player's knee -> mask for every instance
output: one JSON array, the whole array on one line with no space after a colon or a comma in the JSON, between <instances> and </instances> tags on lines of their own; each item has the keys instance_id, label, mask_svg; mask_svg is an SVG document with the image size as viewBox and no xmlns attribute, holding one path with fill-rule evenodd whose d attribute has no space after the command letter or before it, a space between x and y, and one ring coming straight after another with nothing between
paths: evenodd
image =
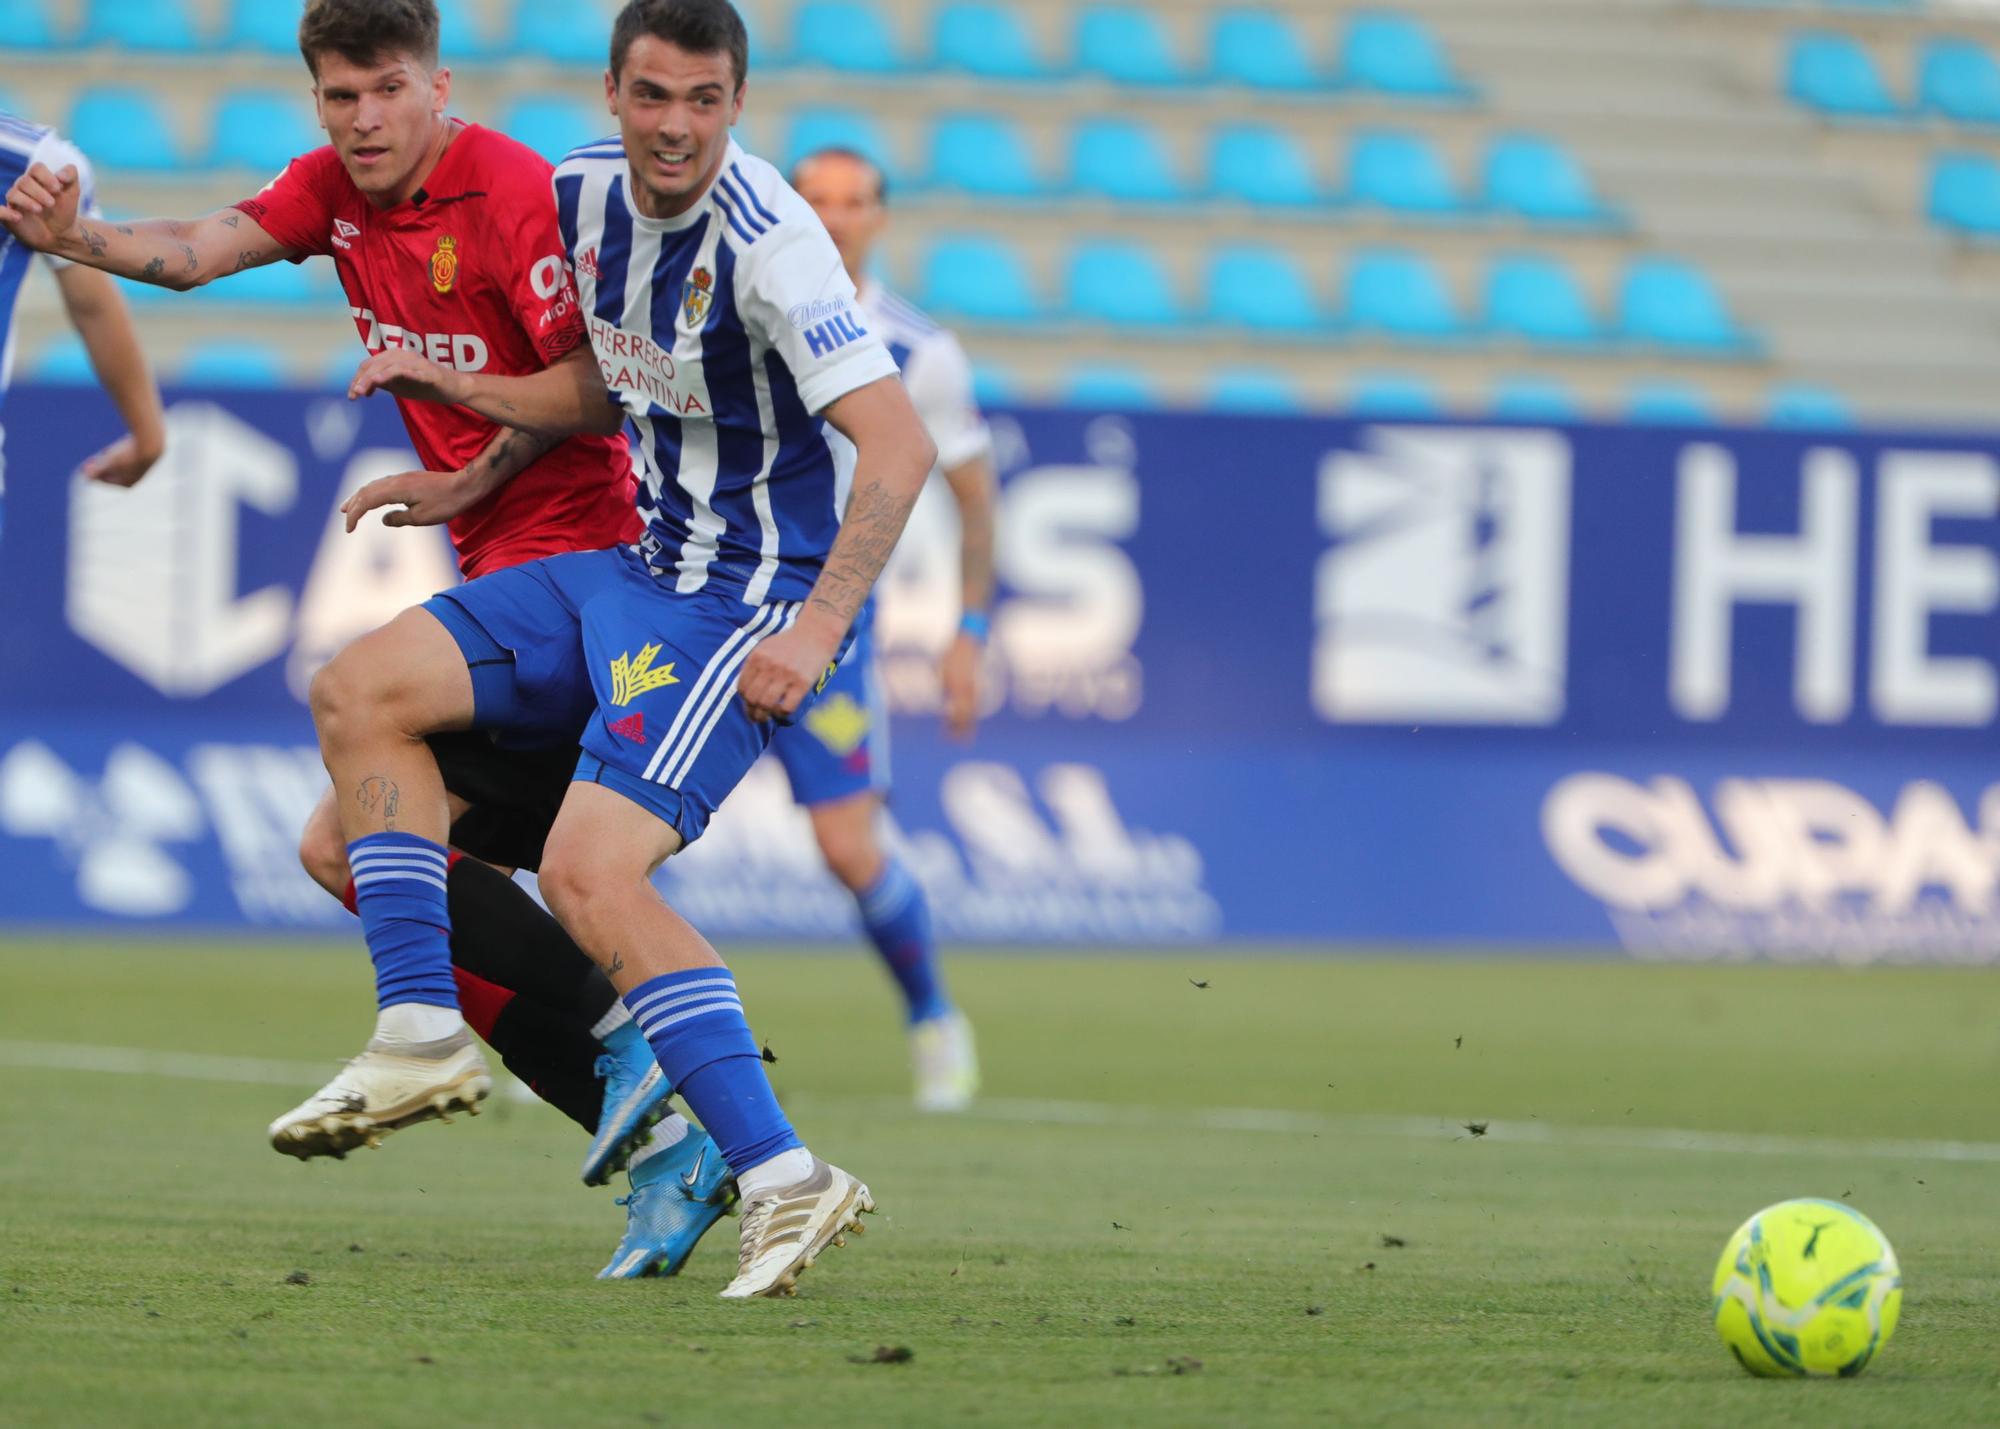
<instances>
[{"instance_id":1,"label":"player's knee","mask_svg":"<svg viewBox=\"0 0 2000 1429\"><path fill-rule=\"evenodd\" d=\"M883 859L871 828L837 825L818 829L821 851L829 869L844 886L858 892L870 886L879 875Z\"/></svg>"},{"instance_id":2,"label":"player's knee","mask_svg":"<svg viewBox=\"0 0 2000 1429\"><path fill-rule=\"evenodd\" d=\"M335 656L313 676L308 693L308 705L323 746L335 744L351 733L369 707L361 671L356 668L360 663L349 649Z\"/></svg>"},{"instance_id":3,"label":"player's knee","mask_svg":"<svg viewBox=\"0 0 2000 1429\"><path fill-rule=\"evenodd\" d=\"M539 889L552 914L567 928L575 931L604 891L602 867L560 837L552 836L547 846L537 878Z\"/></svg>"}]
</instances>

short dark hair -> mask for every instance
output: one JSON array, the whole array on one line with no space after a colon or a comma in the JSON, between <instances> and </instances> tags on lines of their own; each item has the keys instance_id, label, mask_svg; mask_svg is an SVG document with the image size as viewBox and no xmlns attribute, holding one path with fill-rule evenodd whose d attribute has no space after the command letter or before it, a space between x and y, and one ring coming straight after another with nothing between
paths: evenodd
<instances>
[{"instance_id":1,"label":"short dark hair","mask_svg":"<svg viewBox=\"0 0 2000 1429\"><path fill-rule=\"evenodd\" d=\"M791 186L796 189L806 169L815 162L825 159L837 159L850 161L867 168L876 176L876 199L886 207L889 189L888 179L882 164L872 156L854 147L835 144L820 147L806 154L795 162L788 177Z\"/></svg>"},{"instance_id":2,"label":"short dark hair","mask_svg":"<svg viewBox=\"0 0 2000 1429\"><path fill-rule=\"evenodd\" d=\"M355 65L366 65L388 56L407 53L432 70L439 61L440 17L434 0L307 0L298 31L300 52L317 79L319 57L330 50Z\"/></svg>"},{"instance_id":3,"label":"short dark hair","mask_svg":"<svg viewBox=\"0 0 2000 1429\"><path fill-rule=\"evenodd\" d=\"M747 77L748 37L744 22L729 0L629 0L617 17L611 36L610 66L614 81L622 78L622 69L635 40L649 34L692 54L726 53L732 64L736 89L741 89Z\"/></svg>"}]
</instances>

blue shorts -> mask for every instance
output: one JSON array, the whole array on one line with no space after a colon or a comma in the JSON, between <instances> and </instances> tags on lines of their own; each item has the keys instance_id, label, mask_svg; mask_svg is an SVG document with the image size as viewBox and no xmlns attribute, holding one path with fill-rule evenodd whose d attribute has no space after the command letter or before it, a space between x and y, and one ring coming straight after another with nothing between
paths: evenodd
<instances>
[{"instance_id":1,"label":"blue shorts","mask_svg":"<svg viewBox=\"0 0 2000 1429\"><path fill-rule=\"evenodd\" d=\"M604 784L649 809L691 843L701 835L713 813L769 743L775 726L751 721L736 691L742 664L757 642L789 626L800 608L796 601L749 607L733 596L678 592L651 575L632 547L549 557L483 576L425 603L456 639L473 679L476 726L521 744L581 743L575 780ZM814 696L799 711L808 716Z\"/></svg>"},{"instance_id":2,"label":"blue shorts","mask_svg":"<svg viewBox=\"0 0 2000 1429\"><path fill-rule=\"evenodd\" d=\"M786 771L796 802L810 806L838 801L867 791L887 792L890 777L887 710L870 635L864 630L804 718L778 730L771 749Z\"/></svg>"}]
</instances>

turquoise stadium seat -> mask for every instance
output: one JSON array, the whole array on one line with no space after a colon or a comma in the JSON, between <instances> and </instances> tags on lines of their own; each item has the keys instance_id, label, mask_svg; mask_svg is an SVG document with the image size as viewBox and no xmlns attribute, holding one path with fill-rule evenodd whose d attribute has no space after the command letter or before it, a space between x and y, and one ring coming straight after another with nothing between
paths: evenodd
<instances>
[{"instance_id":1,"label":"turquoise stadium seat","mask_svg":"<svg viewBox=\"0 0 2000 1429\"><path fill-rule=\"evenodd\" d=\"M26 376L35 382L63 386L96 387L99 383L87 351L80 338L72 333L64 333L46 346L27 370Z\"/></svg>"},{"instance_id":2,"label":"turquoise stadium seat","mask_svg":"<svg viewBox=\"0 0 2000 1429\"><path fill-rule=\"evenodd\" d=\"M517 54L567 64L601 67L608 65L609 37L613 16L609 7L594 0L515 0L510 49Z\"/></svg>"},{"instance_id":3,"label":"turquoise stadium seat","mask_svg":"<svg viewBox=\"0 0 2000 1429\"><path fill-rule=\"evenodd\" d=\"M1214 411L1244 415L1275 414L1296 414L1304 409L1303 396L1291 376L1276 370L1252 367L1225 367L1212 373L1206 388L1206 405Z\"/></svg>"},{"instance_id":4,"label":"turquoise stadium seat","mask_svg":"<svg viewBox=\"0 0 2000 1429\"><path fill-rule=\"evenodd\" d=\"M1846 399L1836 392L1809 384L1792 383L1775 386L1767 396L1766 419L1771 426L1794 429L1840 430L1854 425L1854 417Z\"/></svg>"},{"instance_id":5,"label":"turquoise stadium seat","mask_svg":"<svg viewBox=\"0 0 2000 1429\"><path fill-rule=\"evenodd\" d=\"M1032 41L1018 14L1010 6L976 1L946 5L936 16L932 33L934 61L941 66L995 79L1041 79L1053 73L1037 54Z\"/></svg>"},{"instance_id":6,"label":"turquoise stadium seat","mask_svg":"<svg viewBox=\"0 0 2000 1429\"><path fill-rule=\"evenodd\" d=\"M518 97L503 112L500 123L505 133L555 164L572 149L615 131L617 121L605 112L603 104L591 104L565 95L543 94Z\"/></svg>"},{"instance_id":7,"label":"turquoise stadium seat","mask_svg":"<svg viewBox=\"0 0 2000 1429\"><path fill-rule=\"evenodd\" d=\"M1568 422L1577 419L1579 408L1574 393L1566 384L1556 379L1532 375L1503 376L1495 385L1491 409L1494 416L1510 420L1542 422Z\"/></svg>"},{"instance_id":8,"label":"turquoise stadium seat","mask_svg":"<svg viewBox=\"0 0 2000 1429\"><path fill-rule=\"evenodd\" d=\"M1359 331L1421 341L1450 341L1465 336L1465 329L1441 274L1431 262L1417 254L1395 250L1375 250L1359 252L1348 262L1344 286L1343 318L1349 326Z\"/></svg>"},{"instance_id":9,"label":"turquoise stadium seat","mask_svg":"<svg viewBox=\"0 0 2000 1429\"><path fill-rule=\"evenodd\" d=\"M1210 157L1210 187L1217 196L1263 207L1307 207L1325 202L1305 149L1289 131L1266 125L1242 125L1219 130L1213 138Z\"/></svg>"},{"instance_id":10,"label":"turquoise stadium seat","mask_svg":"<svg viewBox=\"0 0 2000 1429\"><path fill-rule=\"evenodd\" d=\"M1649 380L1636 383L1628 389L1625 411L1629 420L1666 425L1700 426L1712 424L1715 418L1714 402L1705 390L1687 382L1675 380Z\"/></svg>"},{"instance_id":11,"label":"turquoise stadium seat","mask_svg":"<svg viewBox=\"0 0 2000 1429\"><path fill-rule=\"evenodd\" d=\"M441 22L440 51L443 63L447 65L465 59L486 57L498 53L500 47L494 43L494 38L478 21L480 12L466 0L436 0Z\"/></svg>"},{"instance_id":12,"label":"turquoise stadium seat","mask_svg":"<svg viewBox=\"0 0 2000 1429\"><path fill-rule=\"evenodd\" d=\"M214 168L247 168L270 178L283 170L291 159L324 145L327 137L317 126L305 97L295 91L246 91L223 95L214 111L207 163Z\"/></svg>"},{"instance_id":13,"label":"turquoise stadium seat","mask_svg":"<svg viewBox=\"0 0 2000 1429\"><path fill-rule=\"evenodd\" d=\"M1288 16L1261 10L1227 10L1216 15L1210 30L1212 76L1220 82L1238 84L1254 89L1297 91L1317 89L1323 84L1310 59L1305 42Z\"/></svg>"},{"instance_id":14,"label":"turquoise stadium seat","mask_svg":"<svg viewBox=\"0 0 2000 1429\"><path fill-rule=\"evenodd\" d=\"M182 167L164 114L153 97L144 91L121 88L84 90L71 113L67 135L101 168L159 172L173 171Z\"/></svg>"},{"instance_id":15,"label":"turquoise stadium seat","mask_svg":"<svg viewBox=\"0 0 2000 1429\"><path fill-rule=\"evenodd\" d=\"M807 0L794 11L790 53L796 62L856 73L894 73L908 68L900 55L888 21L877 6L857 0Z\"/></svg>"},{"instance_id":16,"label":"turquoise stadium seat","mask_svg":"<svg viewBox=\"0 0 2000 1429\"><path fill-rule=\"evenodd\" d=\"M276 388L285 384L284 364L276 351L262 345L224 339L193 345L184 352L175 374L180 383L191 386L258 389Z\"/></svg>"},{"instance_id":17,"label":"turquoise stadium seat","mask_svg":"<svg viewBox=\"0 0 2000 1429\"><path fill-rule=\"evenodd\" d=\"M1150 125L1118 119L1086 121L1073 134L1071 152L1071 180L1080 191L1124 201L1173 201L1186 197L1187 189L1176 174L1164 137Z\"/></svg>"},{"instance_id":18,"label":"turquoise stadium seat","mask_svg":"<svg viewBox=\"0 0 2000 1429\"><path fill-rule=\"evenodd\" d=\"M1118 83L1141 85L1168 85L1183 82L1189 75L1175 55L1167 33L1156 16L1148 11L1127 5L1088 9L1078 18L1076 30L1076 62L1082 72L1101 75Z\"/></svg>"},{"instance_id":19,"label":"turquoise stadium seat","mask_svg":"<svg viewBox=\"0 0 2000 1429\"><path fill-rule=\"evenodd\" d=\"M227 276L198 290L196 302L246 306L301 307L316 305L328 298L328 282L333 274L319 271L314 264L280 261Z\"/></svg>"},{"instance_id":20,"label":"turquoise stadium seat","mask_svg":"<svg viewBox=\"0 0 2000 1429\"><path fill-rule=\"evenodd\" d=\"M1691 265L1668 259L1641 259L1628 265L1621 286L1619 302L1619 330L1627 339L1680 349L1721 352L1745 347L1745 337L1733 321L1722 298L1706 275Z\"/></svg>"},{"instance_id":21,"label":"turquoise stadium seat","mask_svg":"<svg viewBox=\"0 0 2000 1429\"><path fill-rule=\"evenodd\" d=\"M1220 249L1209 262L1206 277L1206 319L1217 326L1243 327L1262 332L1309 332L1323 325L1309 279L1294 257L1286 250L1264 245L1240 244Z\"/></svg>"},{"instance_id":22,"label":"turquoise stadium seat","mask_svg":"<svg viewBox=\"0 0 2000 1429\"><path fill-rule=\"evenodd\" d=\"M1012 120L986 115L950 115L937 120L932 130L930 180L935 185L969 193L1007 197L1032 197L1044 192L1025 134Z\"/></svg>"},{"instance_id":23,"label":"turquoise stadium seat","mask_svg":"<svg viewBox=\"0 0 2000 1429\"><path fill-rule=\"evenodd\" d=\"M947 315L997 323L1030 322L1042 317L1042 305L1036 300L1025 263L1017 250L1003 241L981 237L946 238L933 243L925 260L920 285L922 307L942 317Z\"/></svg>"},{"instance_id":24,"label":"turquoise stadium seat","mask_svg":"<svg viewBox=\"0 0 2000 1429\"><path fill-rule=\"evenodd\" d=\"M842 109L801 109L792 113L784 164L788 171L810 154L826 148L846 148L864 155L879 168L892 184L901 185L905 177L895 163L885 134L873 118L860 112Z\"/></svg>"},{"instance_id":25,"label":"turquoise stadium seat","mask_svg":"<svg viewBox=\"0 0 2000 1429\"><path fill-rule=\"evenodd\" d=\"M1984 124L2000 123L2000 67L1986 48L1974 42L1940 37L1924 44L1919 65L1919 93L1922 106L1960 122Z\"/></svg>"},{"instance_id":26,"label":"turquoise stadium seat","mask_svg":"<svg viewBox=\"0 0 2000 1429\"><path fill-rule=\"evenodd\" d=\"M1358 375L1346 385L1344 406L1355 416L1382 419L1430 418L1442 415L1443 403L1437 388L1427 379L1407 374L1378 372Z\"/></svg>"},{"instance_id":27,"label":"turquoise stadium seat","mask_svg":"<svg viewBox=\"0 0 2000 1429\"><path fill-rule=\"evenodd\" d=\"M1786 59L1786 92L1796 101L1828 115L1863 118L1891 118L1904 112L1887 90L1871 56L1855 39L1835 31L1802 32L1791 39Z\"/></svg>"},{"instance_id":28,"label":"turquoise stadium seat","mask_svg":"<svg viewBox=\"0 0 2000 1429\"><path fill-rule=\"evenodd\" d=\"M105 45L163 53L191 53L201 48L200 40L185 0L93 0L78 43L88 46Z\"/></svg>"},{"instance_id":29,"label":"turquoise stadium seat","mask_svg":"<svg viewBox=\"0 0 2000 1429\"><path fill-rule=\"evenodd\" d=\"M1933 221L1969 234L1982 235L2000 234L2000 166L1981 153L1942 153L1933 160L1929 184L1927 211Z\"/></svg>"},{"instance_id":30,"label":"turquoise stadium seat","mask_svg":"<svg viewBox=\"0 0 2000 1429\"><path fill-rule=\"evenodd\" d=\"M1379 206L1400 212L1443 215L1461 212L1463 207L1441 153L1427 137L1402 131L1372 131L1355 135L1349 154L1348 197L1356 203Z\"/></svg>"},{"instance_id":31,"label":"turquoise stadium seat","mask_svg":"<svg viewBox=\"0 0 2000 1429\"><path fill-rule=\"evenodd\" d=\"M34 50L58 48L62 44L52 19L52 0L0 0L0 48Z\"/></svg>"},{"instance_id":32,"label":"turquoise stadium seat","mask_svg":"<svg viewBox=\"0 0 2000 1429\"><path fill-rule=\"evenodd\" d=\"M232 49L279 55L297 55L298 31L300 16L296 8L272 3L268 0L233 0L221 36L222 43Z\"/></svg>"},{"instance_id":33,"label":"turquoise stadium seat","mask_svg":"<svg viewBox=\"0 0 2000 1429\"><path fill-rule=\"evenodd\" d=\"M1136 244L1114 241L1081 243L1072 253L1067 266L1066 289L1067 311L1072 317L1119 326L1150 327L1173 325L1183 318L1166 270L1153 250Z\"/></svg>"},{"instance_id":34,"label":"turquoise stadium seat","mask_svg":"<svg viewBox=\"0 0 2000 1429\"><path fill-rule=\"evenodd\" d=\"M1494 333L1538 343L1565 344L1588 343L1601 334L1579 280L1568 266L1554 259L1533 255L1510 255L1496 258L1488 269L1485 293L1486 324Z\"/></svg>"},{"instance_id":35,"label":"turquoise stadium seat","mask_svg":"<svg viewBox=\"0 0 2000 1429\"><path fill-rule=\"evenodd\" d=\"M1604 222L1612 215L1598 198L1583 168L1566 148L1539 136L1515 134L1497 136L1486 148L1483 169L1483 196L1488 207L1538 222L1573 223Z\"/></svg>"},{"instance_id":36,"label":"turquoise stadium seat","mask_svg":"<svg viewBox=\"0 0 2000 1429\"><path fill-rule=\"evenodd\" d=\"M1152 378L1138 369L1114 365L1085 364L1070 369L1063 385L1062 398L1069 405L1077 407L1144 410L1160 405L1160 395Z\"/></svg>"},{"instance_id":37,"label":"turquoise stadium seat","mask_svg":"<svg viewBox=\"0 0 2000 1429\"><path fill-rule=\"evenodd\" d=\"M1412 98L1448 99L1465 97L1471 91L1456 75L1446 54L1428 27L1412 17L1387 13L1362 13L1350 19L1342 40L1338 69L1338 81L1347 87Z\"/></svg>"}]
</instances>

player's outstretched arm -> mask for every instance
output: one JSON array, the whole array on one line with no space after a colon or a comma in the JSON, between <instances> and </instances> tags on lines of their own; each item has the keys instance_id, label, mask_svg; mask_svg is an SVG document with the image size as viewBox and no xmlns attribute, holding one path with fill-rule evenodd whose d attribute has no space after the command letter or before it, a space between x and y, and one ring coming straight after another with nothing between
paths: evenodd
<instances>
[{"instance_id":1,"label":"player's outstretched arm","mask_svg":"<svg viewBox=\"0 0 2000 1429\"><path fill-rule=\"evenodd\" d=\"M580 434L616 435L624 426L625 414L605 385L593 353L583 345L540 372L521 376L465 373L435 364L412 350L394 349L373 355L362 364L349 388L349 398L360 399L380 390L403 399L463 406L500 425L545 436L564 437Z\"/></svg>"},{"instance_id":2,"label":"player's outstretched arm","mask_svg":"<svg viewBox=\"0 0 2000 1429\"><path fill-rule=\"evenodd\" d=\"M233 208L190 221L156 219L116 224L81 214L82 185L77 168L69 164L57 171L35 163L12 185L0 210L0 221L24 246L126 278L184 291L223 277L287 257L289 252L248 216Z\"/></svg>"},{"instance_id":3,"label":"player's outstretched arm","mask_svg":"<svg viewBox=\"0 0 2000 1429\"><path fill-rule=\"evenodd\" d=\"M360 489L341 507L350 535L367 512L387 505L403 508L385 514L384 524L391 527L443 525L487 498L565 439L561 436L528 432L502 426L475 459L456 472L414 471L376 479Z\"/></svg>"},{"instance_id":4,"label":"player's outstretched arm","mask_svg":"<svg viewBox=\"0 0 2000 1429\"><path fill-rule=\"evenodd\" d=\"M893 550L936 458L936 448L898 377L884 377L848 393L829 405L822 415L855 445L857 456L852 492L839 534L806 605L791 628L760 643L745 662L738 688L753 719L789 717L823 676Z\"/></svg>"},{"instance_id":5,"label":"player's outstretched arm","mask_svg":"<svg viewBox=\"0 0 2000 1429\"><path fill-rule=\"evenodd\" d=\"M145 476L163 452L165 435L161 396L132 324L128 309L109 276L74 264L57 270L57 283L70 321L83 343L95 373L125 422L128 434L87 459L80 470L89 479L123 487L132 486Z\"/></svg>"}]
</instances>

